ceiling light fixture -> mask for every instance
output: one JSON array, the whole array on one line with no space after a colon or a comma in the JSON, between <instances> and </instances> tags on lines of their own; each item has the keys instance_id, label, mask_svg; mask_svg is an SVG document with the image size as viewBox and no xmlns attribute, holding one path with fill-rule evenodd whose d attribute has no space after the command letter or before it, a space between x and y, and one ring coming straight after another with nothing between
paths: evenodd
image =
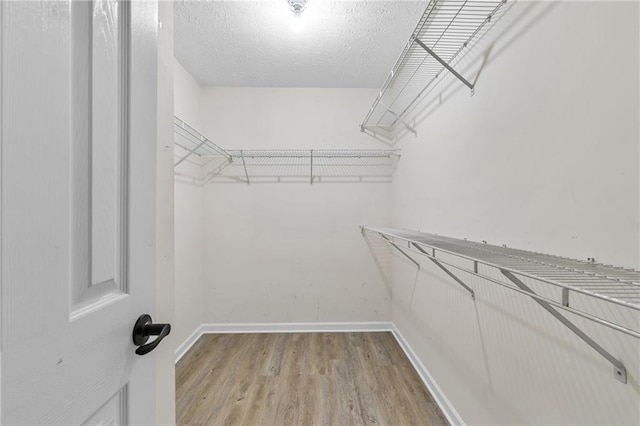
<instances>
[{"instance_id":1,"label":"ceiling light fixture","mask_svg":"<svg viewBox=\"0 0 640 426\"><path fill-rule=\"evenodd\" d=\"M287 0L287 4L288 3L291 10L294 14L299 15L303 12L306 7L308 0Z\"/></svg>"}]
</instances>

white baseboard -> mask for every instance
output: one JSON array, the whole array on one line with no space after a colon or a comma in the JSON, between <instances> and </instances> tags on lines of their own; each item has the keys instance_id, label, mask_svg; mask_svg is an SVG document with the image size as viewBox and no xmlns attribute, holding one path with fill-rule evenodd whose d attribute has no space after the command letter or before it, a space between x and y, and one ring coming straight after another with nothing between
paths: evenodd
<instances>
[{"instance_id":1,"label":"white baseboard","mask_svg":"<svg viewBox=\"0 0 640 426\"><path fill-rule=\"evenodd\" d=\"M400 331L393 324L392 332L397 341L427 388L445 416L451 425L463 425L465 424L462 418L455 408L446 396L408 343L404 338Z\"/></svg>"},{"instance_id":2,"label":"white baseboard","mask_svg":"<svg viewBox=\"0 0 640 426\"><path fill-rule=\"evenodd\" d=\"M178 346L175 352L176 358L175 363L177 363L195 343L199 339L203 333L202 331L203 325L201 325L194 330L194 331L182 344Z\"/></svg>"},{"instance_id":3,"label":"white baseboard","mask_svg":"<svg viewBox=\"0 0 640 426\"><path fill-rule=\"evenodd\" d=\"M203 334L228 334L251 333L284 333L307 332L363 332L386 331L391 332L447 419L451 425L464 425L462 418L430 374L401 333L392 322L336 322L332 323L256 323L234 324L202 324L176 349L176 364Z\"/></svg>"},{"instance_id":4,"label":"white baseboard","mask_svg":"<svg viewBox=\"0 0 640 426\"><path fill-rule=\"evenodd\" d=\"M392 322L328 322L324 323L258 323L236 324L202 324L203 333L215 334L236 333L288 333L311 332L363 332L386 331L392 331L393 327Z\"/></svg>"}]
</instances>

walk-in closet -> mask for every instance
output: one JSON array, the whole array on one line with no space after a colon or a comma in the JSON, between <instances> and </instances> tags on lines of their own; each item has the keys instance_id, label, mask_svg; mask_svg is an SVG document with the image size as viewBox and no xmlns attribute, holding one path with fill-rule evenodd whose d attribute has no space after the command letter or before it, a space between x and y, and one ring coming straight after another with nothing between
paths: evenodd
<instances>
[{"instance_id":1,"label":"walk-in closet","mask_svg":"<svg viewBox=\"0 0 640 426\"><path fill-rule=\"evenodd\" d=\"M177 375L177 419L184 422L291 424L587 424L638 423L640 362L639 183L639 11L637 2L426 1L418 2L280 2L179 2L175 4L174 134ZM429 394L425 400L408 384L417 379Z\"/></svg>"},{"instance_id":2,"label":"walk-in closet","mask_svg":"<svg viewBox=\"0 0 640 426\"><path fill-rule=\"evenodd\" d=\"M148 0L0 1L0 424L227 425L640 425L640 3L636 0Z\"/></svg>"}]
</instances>

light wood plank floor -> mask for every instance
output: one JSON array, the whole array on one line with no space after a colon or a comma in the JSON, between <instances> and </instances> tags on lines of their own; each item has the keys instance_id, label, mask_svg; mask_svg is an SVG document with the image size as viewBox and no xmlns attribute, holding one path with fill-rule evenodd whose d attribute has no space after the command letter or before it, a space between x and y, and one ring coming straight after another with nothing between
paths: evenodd
<instances>
[{"instance_id":1,"label":"light wood plank floor","mask_svg":"<svg viewBox=\"0 0 640 426\"><path fill-rule=\"evenodd\" d=\"M414 425L447 424L446 420L392 335L387 332L374 333L305 333L283 334L209 334L201 337L176 366L177 424L182 425Z\"/></svg>"}]
</instances>

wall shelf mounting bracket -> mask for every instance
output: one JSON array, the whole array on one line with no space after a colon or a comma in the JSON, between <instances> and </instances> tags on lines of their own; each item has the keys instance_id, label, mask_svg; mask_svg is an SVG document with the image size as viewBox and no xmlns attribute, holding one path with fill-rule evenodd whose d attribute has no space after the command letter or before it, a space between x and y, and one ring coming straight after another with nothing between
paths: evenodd
<instances>
[{"instance_id":1,"label":"wall shelf mounting bracket","mask_svg":"<svg viewBox=\"0 0 640 426\"><path fill-rule=\"evenodd\" d=\"M419 38L414 38L415 42L420 46L430 55L435 59L444 67L467 86L471 90L471 94L474 95L474 85L467 80L461 75L445 61L439 56L431 49L422 42Z\"/></svg>"},{"instance_id":2,"label":"wall shelf mounting bracket","mask_svg":"<svg viewBox=\"0 0 640 426\"><path fill-rule=\"evenodd\" d=\"M244 170L247 185L250 185L250 181L249 176L248 174L243 150L240 150L240 153Z\"/></svg>"},{"instance_id":3,"label":"wall shelf mounting bracket","mask_svg":"<svg viewBox=\"0 0 640 426\"><path fill-rule=\"evenodd\" d=\"M420 269L420 264L410 256L396 244L390 240L390 239L385 236L381 235L383 239L384 239L393 247L399 252L406 258L410 261L419 269Z\"/></svg>"},{"instance_id":4,"label":"wall shelf mounting bracket","mask_svg":"<svg viewBox=\"0 0 640 426\"><path fill-rule=\"evenodd\" d=\"M534 298L532 299L557 319L570 330L600 354L606 359L613 364L614 370L614 377L622 383L627 383L627 374L626 369L622 363L586 334L579 328L549 304L540 299ZM501 273L523 291L533 294L537 294L533 290L509 271L500 268Z\"/></svg>"},{"instance_id":5,"label":"wall shelf mounting bracket","mask_svg":"<svg viewBox=\"0 0 640 426\"><path fill-rule=\"evenodd\" d=\"M457 283L461 286L471 294L471 298L475 301L475 292L466 284L461 280L454 274L445 266L441 263L433 256L429 254L423 249L418 245L412 242L412 245L426 256L436 265L441 269L448 275Z\"/></svg>"},{"instance_id":6,"label":"wall shelf mounting bracket","mask_svg":"<svg viewBox=\"0 0 640 426\"><path fill-rule=\"evenodd\" d=\"M409 124L401 117L388 107L384 104L381 102L378 103L384 108L393 116L407 128L407 130L414 134L416 136L417 136L417 132L414 127Z\"/></svg>"}]
</instances>

